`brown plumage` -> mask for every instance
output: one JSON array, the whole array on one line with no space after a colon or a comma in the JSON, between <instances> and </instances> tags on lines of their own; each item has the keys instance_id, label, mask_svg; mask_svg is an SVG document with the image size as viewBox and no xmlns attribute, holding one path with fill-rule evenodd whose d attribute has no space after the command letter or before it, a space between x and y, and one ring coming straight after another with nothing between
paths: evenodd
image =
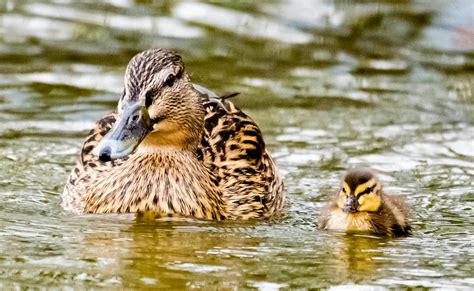
<instances>
[{"instance_id":1,"label":"brown plumage","mask_svg":"<svg viewBox=\"0 0 474 291\"><path fill-rule=\"evenodd\" d=\"M125 77L125 90L118 106L118 113L110 113L98 121L85 140L79 161L69 177L62 196L62 206L67 210L79 213L151 213L156 216L186 216L204 219L249 219L270 217L282 209L284 201L283 184L275 165L267 151L260 131L256 123L226 98L215 98L210 91L192 84L185 70L180 56L169 50L155 49L139 53L129 63Z\"/></svg>"},{"instance_id":2,"label":"brown plumage","mask_svg":"<svg viewBox=\"0 0 474 291\"><path fill-rule=\"evenodd\" d=\"M382 189L382 183L372 171L364 169L356 169L347 173L343 180L340 190L337 196L337 200L328 204L323 211L320 220L320 228L352 232L353 231L365 231L380 235L390 236L405 235L410 234L411 228L407 221L408 209L402 197L385 194Z\"/></svg>"}]
</instances>

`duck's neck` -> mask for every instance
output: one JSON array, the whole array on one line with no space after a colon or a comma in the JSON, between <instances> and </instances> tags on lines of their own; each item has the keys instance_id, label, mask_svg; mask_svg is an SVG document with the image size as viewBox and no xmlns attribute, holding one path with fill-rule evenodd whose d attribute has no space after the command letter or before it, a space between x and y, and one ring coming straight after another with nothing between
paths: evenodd
<instances>
[{"instance_id":1,"label":"duck's neck","mask_svg":"<svg viewBox=\"0 0 474 291\"><path fill-rule=\"evenodd\" d=\"M177 152L184 152L181 154L190 153L195 153L197 149L202 133L201 131L196 131L196 133L190 136L188 133L181 131L176 131L163 134L163 132L153 132L147 135L147 137L141 142L136 151L138 155L166 155L170 153L173 154Z\"/></svg>"},{"instance_id":2,"label":"duck's neck","mask_svg":"<svg viewBox=\"0 0 474 291\"><path fill-rule=\"evenodd\" d=\"M215 184L211 175L204 166L200 163L192 152L184 150L178 150L172 147L164 147L160 150L145 154L138 152L133 155L123 164L110 170L90 189L85 201L85 212L104 213L152 212L159 216L166 215L190 216L205 219L223 219L225 215L221 194Z\"/></svg>"}]
</instances>

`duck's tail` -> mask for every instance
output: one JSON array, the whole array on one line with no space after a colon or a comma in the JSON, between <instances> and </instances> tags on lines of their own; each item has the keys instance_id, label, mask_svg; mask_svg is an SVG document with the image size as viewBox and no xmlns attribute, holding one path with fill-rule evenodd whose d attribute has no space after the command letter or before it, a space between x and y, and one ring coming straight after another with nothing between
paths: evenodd
<instances>
[{"instance_id":1,"label":"duck's tail","mask_svg":"<svg viewBox=\"0 0 474 291\"><path fill-rule=\"evenodd\" d=\"M225 95L219 96L218 99L223 100L229 99L234 97L240 94L240 92L233 92L235 93L230 93Z\"/></svg>"}]
</instances>

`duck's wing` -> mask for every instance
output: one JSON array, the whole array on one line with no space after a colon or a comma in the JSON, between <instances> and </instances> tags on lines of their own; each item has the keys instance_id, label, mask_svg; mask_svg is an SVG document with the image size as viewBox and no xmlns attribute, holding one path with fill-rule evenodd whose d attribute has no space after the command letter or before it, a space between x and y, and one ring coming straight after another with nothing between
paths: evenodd
<instances>
[{"instance_id":1,"label":"duck's wing","mask_svg":"<svg viewBox=\"0 0 474 291\"><path fill-rule=\"evenodd\" d=\"M81 150L80 157L80 163L83 165L87 165L91 163L95 163L100 162L98 158L92 154L93 149L96 147L101 140L110 130L115 122L117 117L117 113L110 113L97 121L93 129L87 135Z\"/></svg>"},{"instance_id":2,"label":"duck's wing","mask_svg":"<svg viewBox=\"0 0 474 291\"><path fill-rule=\"evenodd\" d=\"M112 127L115 122L117 115L116 113L110 113L97 121L94 127L88 134L86 137L80 152L80 157L75 167L71 173L68 180L67 185L70 186L75 186L78 179L83 176L86 170L98 168L100 166L101 169L114 166L118 163L122 162L117 160L107 162L103 162L98 159L92 152L95 147L100 141L107 133Z\"/></svg>"},{"instance_id":3,"label":"duck's wing","mask_svg":"<svg viewBox=\"0 0 474 291\"><path fill-rule=\"evenodd\" d=\"M82 202L82 192L81 187L85 184L79 181L87 182L100 167L103 170L114 166L116 162L102 162L97 157L92 154L92 151L99 142L112 127L116 119L116 113L111 113L98 120L93 129L88 134L84 142L80 153L80 157L75 167L69 176L62 195L62 205L65 210L80 213L83 207Z\"/></svg>"},{"instance_id":4,"label":"duck's wing","mask_svg":"<svg viewBox=\"0 0 474 291\"><path fill-rule=\"evenodd\" d=\"M205 130L198 155L206 166L214 175L216 179L216 183L222 191L229 212L237 218L244 219L264 217L268 217L282 208L284 201L282 180L275 165L267 151L260 129L254 121L226 98L209 98L205 104L206 111L205 122Z\"/></svg>"}]
</instances>

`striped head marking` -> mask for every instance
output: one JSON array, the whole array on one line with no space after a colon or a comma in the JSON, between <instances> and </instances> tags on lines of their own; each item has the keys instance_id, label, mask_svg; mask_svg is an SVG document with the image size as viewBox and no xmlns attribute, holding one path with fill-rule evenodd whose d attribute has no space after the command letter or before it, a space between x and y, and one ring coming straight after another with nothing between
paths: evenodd
<instances>
[{"instance_id":1,"label":"striped head marking","mask_svg":"<svg viewBox=\"0 0 474 291\"><path fill-rule=\"evenodd\" d=\"M159 91L173 86L175 81L182 76L184 69L184 65L180 56L172 51L164 49L150 49L137 54L129 62L125 74L124 82L125 86L124 94L121 101L140 101L144 103L152 103L154 95L158 95Z\"/></svg>"},{"instance_id":2,"label":"striped head marking","mask_svg":"<svg viewBox=\"0 0 474 291\"><path fill-rule=\"evenodd\" d=\"M124 80L125 84L124 93L118 104L118 118L110 132L105 136L93 152L103 160L126 157L137 149L143 152L155 152L165 148L194 149L198 146L202 132L205 111L199 95L194 89L190 80L184 69L184 65L180 56L172 51L164 49L151 49L137 54L130 61L127 67Z\"/></svg>"},{"instance_id":3,"label":"striped head marking","mask_svg":"<svg viewBox=\"0 0 474 291\"><path fill-rule=\"evenodd\" d=\"M364 169L356 169L348 172L344 178L342 183L341 190L339 191L337 204L340 209L347 213L366 212L375 212L379 210L382 202L381 196L382 192L382 185L379 179L372 171Z\"/></svg>"}]
</instances>

